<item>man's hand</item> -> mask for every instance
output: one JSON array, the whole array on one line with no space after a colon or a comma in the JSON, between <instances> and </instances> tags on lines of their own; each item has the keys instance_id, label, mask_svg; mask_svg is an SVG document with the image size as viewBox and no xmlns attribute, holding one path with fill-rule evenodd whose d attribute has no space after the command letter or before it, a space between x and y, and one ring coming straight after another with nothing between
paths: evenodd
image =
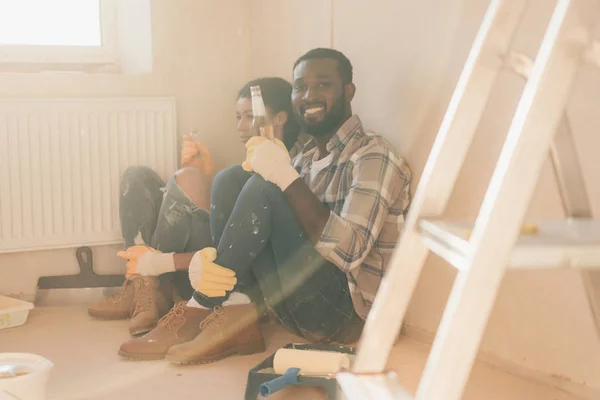
<instances>
[{"instance_id":1,"label":"man's hand","mask_svg":"<svg viewBox=\"0 0 600 400\"><path fill-rule=\"evenodd\" d=\"M191 261L189 267L189 276L192 287L197 291L209 297L220 297L225 296L227 291L232 291L237 281L235 271L221 266L214 263L217 253L215 248L205 248L195 253Z\"/></svg>"},{"instance_id":2,"label":"man's hand","mask_svg":"<svg viewBox=\"0 0 600 400\"><path fill-rule=\"evenodd\" d=\"M185 135L184 137L181 154L181 168L191 167L201 169L206 175L212 176L215 171L214 161L208 149L203 142L195 141L189 136Z\"/></svg>"},{"instance_id":3,"label":"man's hand","mask_svg":"<svg viewBox=\"0 0 600 400\"><path fill-rule=\"evenodd\" d=\"M252 159L253 159L256 146L270 140L263 136L255 136L250 139L245 145L247 151L246 160L242 164L243 169L249 172L253 172L252 163ZM287 148L285 147L284 143L279 140L280 139L272 139L279 147L287 152Z\"/></svg>"},{"instance_id":4,"label":"man's hand","mask_svg":"<svg viewBox=\"0 0 600 400\"><path fill-rule=\"evenodd\" d=\"M116 255L129 261L126 264L126 277L129 279L136 275L149 276L157 276L166 273L175 271L173 253L163 253L150 247L136 245L128 248L127 250L118 252Z\"/></svg>"},{"instance_id":5,"label":"man's hand","mask_svg":"<svg viewBox=\"0 0 600 400\"><path fill-rule=\"evenodd\" d=\"M242 167L246 170L252 170L261 175L264 179L277 185L283 192L293 182L300 177L291 164L289 153L283 143L277 139L269 140L260 136L252 137L246 144L247 152L247 158Z\"/></svg>"}]
</instances>

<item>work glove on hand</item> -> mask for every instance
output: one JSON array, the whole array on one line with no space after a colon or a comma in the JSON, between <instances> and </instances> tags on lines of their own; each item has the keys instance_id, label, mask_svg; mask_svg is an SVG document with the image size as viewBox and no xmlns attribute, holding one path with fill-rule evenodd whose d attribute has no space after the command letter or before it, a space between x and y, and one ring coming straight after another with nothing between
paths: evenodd
<instances>
[{"instance_id":1,"label":"work glove on hand","mask_svg":"<svg viewBox=\"0 0 600 400\"><path fill-rule=\"evenodd\" d=\"M291 164L291 159L288 151L283 143L277 139L269 140L261 136L254 136L246 143L247 153L246 161L242 165L243 169L260 174L265 180L275 184L283 191L293 182L300 177L298 173Z\"/></svg>"},{"instance_id":2,"label":"work glove on hand","mask_svg":"<svg viewBox=\"0 0 600 400\"><path fill-rule=\"evenodd\" d=\"M215 248L208 247L196 252L190 263L189 270L189 277L192 287L197 291L209 297L220 297L225 296L227 291L232 291L237 282L236 273L232 270L213 263L218 253Z\"/></svg>"},{"instance_id":3,"label":"work glove on hand","mask_svg":"<svg viewBox=\"0 0 600 400\"><path fill-rule=\"evenodd\" d=\"M174 260L173 253L163 253L157 250L147 246L136 245L130 247L124 251L119 251L116 255L129 261L126 264L126 277L129 279L136 275L149 276L156 276L175 271Z\"/></svg>"},{"instance_id":4,"label":"work glove on hand","mask_svg":"<svg viewBox=\"0 0 600 400\"><path fill-rule=\"evenodd\" d=\"M189 135L184 135L181 153L181 168L191 167L192 168L197 168L203 171L206 175L212 176L215 171L214 161L211 154L203 142L193 140Z\"/></svg>"}]
</instances>

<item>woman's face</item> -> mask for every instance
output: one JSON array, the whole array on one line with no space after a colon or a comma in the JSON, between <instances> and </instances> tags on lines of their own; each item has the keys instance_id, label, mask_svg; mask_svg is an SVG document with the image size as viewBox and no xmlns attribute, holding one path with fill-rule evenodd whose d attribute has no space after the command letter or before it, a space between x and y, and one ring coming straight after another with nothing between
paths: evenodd
<instances>
[{"instance_id":1,"label":"woman's face","mask_svg":"<svg viewBox=\"0 0 600 400\"><path fill-rule=\"evenodd\" d=\"M244 145L253 136L252 125L253 120L252 103L251 99L247 98L238 98L236 105L236 110L237 130L241 141ZM282 140L283 132L282 127L277 124L274 124L274 135L280 140ZM272 119L272 112L270 108L266 106L266 111L268 119Z\"/></svg>"},{"instance_id":2,"label":"woman's face","mask_svg":"<svg viewBox=\"0 0 600 400\"><path fill-rule=\"evenodd\" d=\"M253 115L252 108L252 104L251 99L247 98L238 98L236 106L236 110L237 130L241 141L244 145L253 135L252 128Z\"/></svg>"}]
</instances>

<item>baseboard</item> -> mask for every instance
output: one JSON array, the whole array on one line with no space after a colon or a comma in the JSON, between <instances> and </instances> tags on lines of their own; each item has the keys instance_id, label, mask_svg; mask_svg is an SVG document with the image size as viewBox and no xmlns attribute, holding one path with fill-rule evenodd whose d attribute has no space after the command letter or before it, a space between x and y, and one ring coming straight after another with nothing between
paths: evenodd
<instances>
[{"instance_id":1,"label":"baseboard","mask_svg":"<svg viewBox=\"0 0 600 400\"><path fill-rule=\"evenodd\" d=\"M510 361L489 353L480 351L477 356L477 360L498 369L516 376L550 386L579 397L586 400L596 400L600 399L600 389L592 388L582 383L574 382L564 377L551 375L538 371L527 368L514 362ZM414 326L404 325L402 329L402 335L411 339L430 345L433 343L435 334L429 331Z\"/></svg>"}]
</instances>

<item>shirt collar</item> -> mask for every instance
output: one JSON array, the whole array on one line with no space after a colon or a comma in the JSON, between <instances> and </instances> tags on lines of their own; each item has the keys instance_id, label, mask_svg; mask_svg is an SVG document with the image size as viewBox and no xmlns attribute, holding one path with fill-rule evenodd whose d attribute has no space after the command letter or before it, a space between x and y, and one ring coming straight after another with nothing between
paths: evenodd
<instances>
[{"instance_id":1,"label":"shirt collar","mask_svg":"<svg viewBox=\"0 0 600 400\"><path fill-rule=\"evenodd\" d=\"M332 136L326 145L326 149L330 153L336 149L339 149L340 153L344 149L356 134L357 133L363 133L363 125L358 115L353 115L343 123L334 136ZM316 148L316 141L312 137L306 144L304 151L304 155L312 155Z\"/></svg>"},{"instance_id":2,"label":"shirt collar","mask_svg":"<svg viewBox=\"0 0 600 400\"><path fill-rule=\"evenodd\" d=\"M325 148L330 152L337 148L342 151L346 145L350 142L354 135L363 131L362 123L360 119L356 114L347 119L344 123L338 130L334 136L329 140Z\"/></svg>"}]
</instances>

